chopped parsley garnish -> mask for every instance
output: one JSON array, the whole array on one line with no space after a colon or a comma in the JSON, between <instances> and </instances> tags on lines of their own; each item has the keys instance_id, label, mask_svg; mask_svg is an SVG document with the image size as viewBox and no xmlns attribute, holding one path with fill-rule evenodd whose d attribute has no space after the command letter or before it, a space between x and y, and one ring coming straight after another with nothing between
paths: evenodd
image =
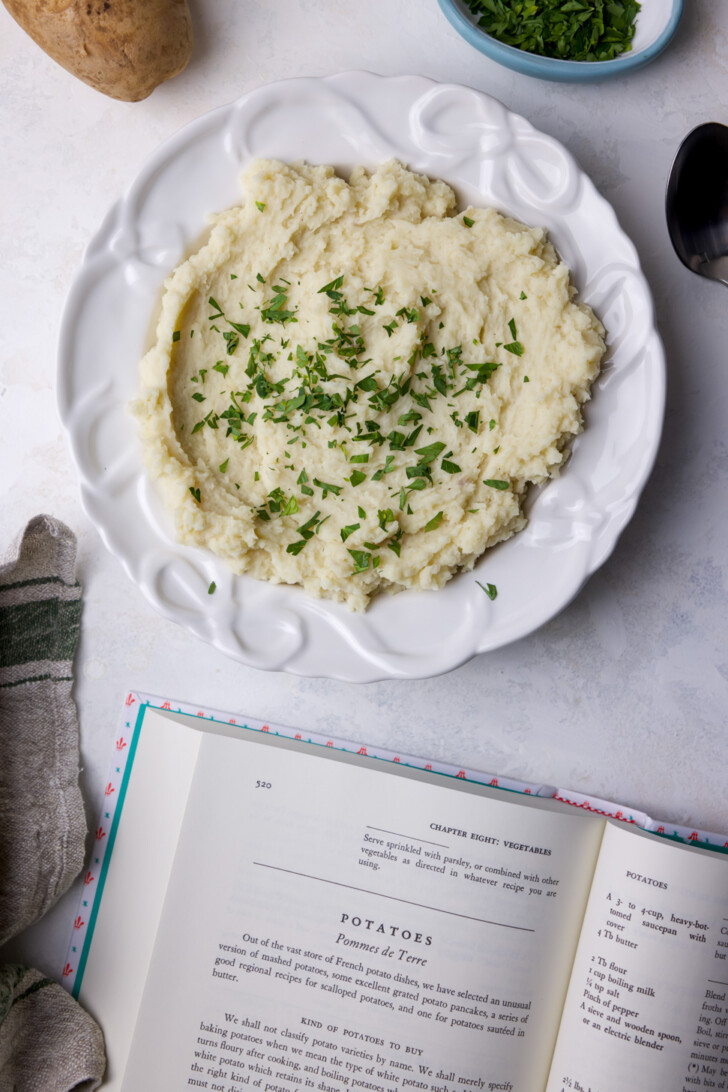
<instances>
[{"instance_id":1,"label":"chopped parsley garnish","mask_svg":"<svg viewBox=\"0 0 728 1092\"><path fill-rule=\"evenodd\" d=\"M303 468L300 473L296 483L300 486L301 493L308 496L314 496L314 491L308 483L309 479L305 468Z\"/></svg>"},{"instance_id":2,"label":"chopped parsley garnish","mask_svg":"<svg viewBox=\"0 0 728 1092\"><path fill-rule=\"evenodd\" d=\"M386 543L387 548L394 552L397 557L401 557L401 544L400 540L404 530L400 528L390 541Z\"/></svg>"},{"instance_id":3,"label":"chopped parsley garnish","mask_svg":"<svg viewBox=\"0 0 728 1092\"><path fill-rule=\"evenodd\" d=\"M385 465L375 472L372 476L372 481L379 481L387 474L391 472L394 469L395 455L387 455L385 461Z\"/></svg>"},{"instance_id":4,"label":"chopped parsley garnish","mask_svg":"<svg viewBox=\"0 0 728 1092\"><path fill-rule=\"evenodd\" d=\"M301 335L285 338L273 330L251 338L251 324L230 320L219 300L210 295L209 329L219 336L218 361L189 378L198 387L190 396L209 411L192 428L193 434L210 427L242 450L257 441L256 457L261 467L275 463L293 474L249 510L263 524L280 521L275 533L289 536L285 551L296 557L332 515L310 514L316 499L336 498L334 539L343 543L357 531L376 537L364 507L351 505L352 491L368 480L382 483L380 507L374 506L381 541L364 541L349 550L356 574L380 567L384 549L400 557L404 532L399 514L414 515L431 490L443 487L450 496L458 489L450 476L463 473L458 460L481 450L477 441L466 439L468 430L477 436L490 408L487 384L502 362L484 359L503 344L481 344L480 338L464 337L459 345L448 343L445 324L427 316L435 289L400 307L386 325L374 316L386 299L381 284L358 296L346 290L343 273L317 289L327 299L330 335L305 327ZM262 291L254 284L248 285L259 302L257 308L262 323L281 326L298 322L297 309L289 301L290 283L271 273L271 287ZM292 445L308 446L315 438L317 445L332 452L330 477L338 477L339 485L312 476L291 451ZM396 330L406 348L400 355L384 360L368 355L366 332L381 325L390 338ZM252 432L255 419L285 430L276 444L266 447L266 431ZM507 324L512 342L502 347L516 356L524 354L514 317ZM424 524L424 532L435 531L445 520L445 506ZM509 490L510 482L490 479L484 483L497 490ZM430 512L446 499L435 492L428 504ZM436 424L445 399L445 426L440 431ZM210 382L215 373L226 383L227 391ZM218 467L221 476L229 472L229 456ZM304 520L290 535L291 516ZM191 496L201 504L200 488L190 487ZM496 418L489 418L488 430L496 428ZM256 285L267 284L259 272ZM228 309L237 306L225 297ZM462 217L468 227L475 221Z\"/></svg>"},{"instance_id":5,"label":"chopped parsley garnish","mask_svg":"<svg viewBox=\"0 0 728 1092\"><path fill-rule=\"evenodd\" d=\"M297 541L290 543L286 546L286 552L291 554L296 555L305 547L307 541L306 539L302 539Z\"/></svg>"},{"instance_id":6,"label":"chopped parsley garnish","mask_svg":"<svg viewBox=\"0 0 728 1092\"><path fill-rule=\"evenodd\" d=\"M212 595L215 591L216 589L216 585L215 581L212 581L209 586L208 589L208 595Z\"/></svg>"},{"instance_id":7,"label":"chopped parsley garnish","mask_svg":"<svg viewBox=\"0 0 728 1092\"><path fill-rule=\"evenodd\" d=\"M319 294L327 294L330 298L334 298L338 299L341 295L339 291L343 284L343 275L340 275L324 286L317 290Z\"/></svg>"},{"instance_id":8,"label":"chopped parsley garnish","mask_svg":"<svg viewBox=\"0 0 728 1092\"><path fill-rule=\"evenodd\" d=\"M255 204L258 210L261 212L265 211L266 206L265 203L255 200Z\"/></svg>"},{"instance_id":9,"label":"chopped parsley garnish","mask_svg":"<svg viewBox=\"0 0 728 1092\"><path fill-rule=\"evenodd\" d=\"M354 523L341 528L340 531L340 535L343 543L348 537L357 530L360 529L361 523Z\"/></svg>"},{"instance_id":10,"label":"chopped parsley garnish","mask_svg":"<svg viewBox=\"0 0 728 1092\"><path fill-rule=\"evenodd\" d=\"M379 387L376 379L374 375L368 375L355 384L355 388L367 392L378 391Z\"/></svg>"},{"instance_id":11,"label":"chopped parsley garnish","mask_svg":"<svg viewBox=\"0 0 728 1092\"><path fill-rule=\"evenodd\" d=\"M443 511L440 511L426 523L424 528L425 532L429 532L435 530L441 523L444 517Z\"/></svg>"},{"instance_id":12,"label":"chopped parsley garnish","mask_svg":"<svg viewBox=\"0 0 728 1092\"><path fill-rule=\"evenodd\" d=\"M227 344L226 353L231 356L235 351L239 344L240 339L238 334L234 331L224 331L223 336Z\"/></svg>"},{"instance_id":13,"label":"chopped parsley garnish","mask_svg":"<svg viewBox=\"0 0 728 1092\"><path fill-rule=\"evenodd\" d=\"M415 453L420 457L420 463L423 465L428 465L436 459L446 448L446 444L436 441L425 447L415 449Z\"/></svg>"},{"instance_id":14,"label":"chopped parsley garnish","mask_svg":"<svg viewBox=\"0 0 728 1092\"><path fill-rule=\"evenodd\" d=\"M474 224L475 221L473 219L463 215L463 223L467 228L471 228Z\"/></svg>"},{"instance_id":15,"label":"chopped parsley garnish","mask_svg":"<svg viewBox=\"0 0 728 1092\"><path fill-rule=\"evenodd\" d=\"M472 432L477 434L479 427L479 417L480 411L472 411L466 415L465 420L466 425Z\"/></svg>"},{"instance_id":16,"label":"chopped parsley garnish","mask_svg":"<svg viewBox=\"0 0 728 1092\"><path fill-rule=\"evenodd\" d=\"M323 482L314 477L313 484L322 490L322 499L325 499L328 493L330 492L337 496L341 491L341 486L334 485L329 483Z\"/></svg>"},{"instance_id":17,"label":"chopped parsley garnish","mask_svg":"<svg viewBox=\"0 0 728 1092\"><path fill-rule=\"evenodd\" d=\"M297 528L297 533L301 536L300 540L288 544L285 551L297 556L316 532L318 534L318 528L323 521L320 518L320 511L316 511L316 513L307 521Z\"/></svg>"},{"instance_id":18,"label":"chopped parsley garnish","mask_svg":"<svg viewBox=\"0 0 728 1092\"><path fill-rule=\"evenodd\" d=\"M488 583L485 585L476 580L476 584L482 589L489 599L494 600L497 596L497 589L495 585L491 583Z\"/></svg>"},{"instance_id":19,"label":"chopped parsley garnish","mask_svg":"<svg viewBox=\"0 0 728 1092\"><path fill-rule=\"evenodd\" d=\"M371 561L371 555L367 550L353 549L347 549L354 562L353 574L363 572L369 569Z\"/></svg>"},{"instance_id":20,"label":"chopped parsley garnish","mask_svg":"<svg viewBox=\"0 0 728 1092\"><path fill-rule=\"evenodd\" d=\"M279 323L284 325L288 322L297 322L295 315L297 311L288 309L288 301L287 296L288 286L274 285L272 289L274 295L260 311L261 317L264 322L271 323Z\"/></svg>"},{"instance_id":21,"label":"chopped parsley garnish","mask_svg":"<svg viewBox=\"0 0 728 1092\"><path fill-rule=\"evenodd\" d=\"M226 320L228 323L234 330L245 338L249 337L250 329L250 325L248 324L236 323L231 320L227 319Z\"/></svg>"}]
</instances>

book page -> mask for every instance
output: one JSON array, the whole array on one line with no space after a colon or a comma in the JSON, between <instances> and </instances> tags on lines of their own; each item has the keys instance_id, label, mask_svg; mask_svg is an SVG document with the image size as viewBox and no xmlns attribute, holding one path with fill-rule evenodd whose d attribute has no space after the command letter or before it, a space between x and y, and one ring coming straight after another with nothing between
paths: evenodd
<instances>
[{"instance_id":1,"label":"book page","mask_svg":"<svg viewBox=\"0 0 728 1092\"><path fill-rule=\"evenodd\" d=\"M427 774L396 770L265 736L243 740L206 736L203 740L122 1090L200 1088L228 1092L246 1085L264 1092L418 1089L451 1092L465 1088L529 1092L544 1086L604 822L564 813L559 807L456 782L432 784Z\"/></svg>"},{"instance_id":2,"label":"book page","mask_svg":"<svg viewBox=\"0 0 728 1092\"><path fill-rule=\"evenodd\" d=\"M606 830L576 958L547 1092L622 1092L631 1087L643 1092L684 1092L728 1088L728 858L660 840L610 823Z\"/></svg>"},{"instance_id":3,"label":"book page","mask_svg":"<svg viewBox=\"0 0 728 1092\"><path fill-rule=\"evenodd\" d=\"M123 820L112 833L113 849L83 976L80 1001L103 1026L107 1058L106 1089L117 1092L134 1031L136 1013L142 997L190 787L202 737L199 732L180 733L178 725L158 715L155 731L137 733L132 772L124 791Z\"/></svg>"}]
</instances>

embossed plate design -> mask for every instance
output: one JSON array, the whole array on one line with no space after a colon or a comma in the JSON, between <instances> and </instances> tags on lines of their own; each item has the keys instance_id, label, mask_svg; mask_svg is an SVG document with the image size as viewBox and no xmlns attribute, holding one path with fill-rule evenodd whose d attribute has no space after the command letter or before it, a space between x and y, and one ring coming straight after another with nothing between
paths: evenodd
<instances>
[{"instance_id":1,"label":"embossed plate design","mask_svg":"<svg viewBox=\"0 0 728 1092\"><path fill-rule=\"evenodd\" d=\"M657 452L664 409L664 354L654 326L651 297L634 248L619 227L613 211L562 146L483 93L414 76L391 78L355 71L323 79L295 79L264 86L186 126L153 155L121 200L112 208L89 247L69 295L59 341L58 403L80 476L83 505L107 546L157 610L236 660L255 667L356 682L433 676L528 634L564 607L608 556L632 514ZM365 614L352 614L341 605L309 598L301 589L233 575L217 557L176 543L172 521L141 465L140 448L127 405L137 391L139 361L149 344L164 278L199 241L206 215L238 202L240 169L252 158L260 156L332 164L347 175L351 167L397 157L412 169L450 182L464 204L492 205L532 225L544 225L571 271L582 298L593 307L608 329L609 354L586 411L586 426L562 475L529 498L527 529L485 554L472 572L460 574L441 591L380 596ZM475 581L497 585L498 597L491 602Z\"/></svg>"}]
</instances>

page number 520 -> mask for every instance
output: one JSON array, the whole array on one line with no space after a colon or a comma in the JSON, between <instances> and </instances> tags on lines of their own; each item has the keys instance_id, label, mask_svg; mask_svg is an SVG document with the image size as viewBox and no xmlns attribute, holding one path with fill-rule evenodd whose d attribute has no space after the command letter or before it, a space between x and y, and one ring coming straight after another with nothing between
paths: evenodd
<instances>
[{"instance_id":1,"label":"page number 520","mask_svg":"<svg viewBox=\"0 0 728 1092\"><path fill-rule=\"evenodd\" d=\"M270 782L261 780L256 780L256 788L265 789L271 789L272 786Z\"/></svg>"}]
</instances>

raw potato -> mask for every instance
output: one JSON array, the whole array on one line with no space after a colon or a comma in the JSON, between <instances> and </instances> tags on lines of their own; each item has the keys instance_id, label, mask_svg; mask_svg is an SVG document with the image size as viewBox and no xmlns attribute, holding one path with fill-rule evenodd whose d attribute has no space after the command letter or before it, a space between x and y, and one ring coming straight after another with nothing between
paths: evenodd
<instances>
[{"instance_id":1,"label":"raw potato","mask_svg":"<svg viewBox=\"0 0 728 1092\"><path fill-rule=\"evenodd\" d=\"M72 74L108 96L126 101L138 101L147 97L158 85L182 71L188 63L192 48L192 22L186 0L2 0L7 9L20 25L49 56Z\"/></svg>"}]
</instances>

